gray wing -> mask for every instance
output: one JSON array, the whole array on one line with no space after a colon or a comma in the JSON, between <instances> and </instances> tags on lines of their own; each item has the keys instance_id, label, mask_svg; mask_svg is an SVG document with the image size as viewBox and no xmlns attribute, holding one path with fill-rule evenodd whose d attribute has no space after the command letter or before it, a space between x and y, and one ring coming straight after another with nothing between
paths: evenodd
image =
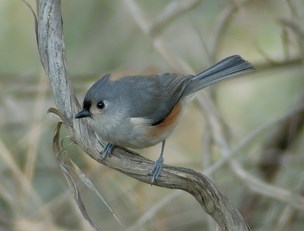
<instances>
[{"instance_id":1,"label":"gray wing","mask_svg":"<svg viewBox=\"0 0 304 231\"><path fill-rule=\"evenodd\" d=\"M180 99L183 94L184 90L187 86L191 80L191 76L179 75L177 74L164 73L154 76L144 76L146 77L135 76L125 77L130 78L131 82L135 81L130 87L133 93L131 98L132 106L130 110L130 114L134 117L139 117L144 118L150 120L151 125L156 125L162 122L167 116Z\"/></svg>"}]
</instances>

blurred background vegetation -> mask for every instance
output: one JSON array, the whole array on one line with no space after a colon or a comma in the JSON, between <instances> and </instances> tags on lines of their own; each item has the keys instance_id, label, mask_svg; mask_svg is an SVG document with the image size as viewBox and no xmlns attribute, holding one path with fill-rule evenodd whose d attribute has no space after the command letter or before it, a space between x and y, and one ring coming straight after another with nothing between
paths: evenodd
<instances>
[{"instance_id":1,"label":"blurred background vegetation","mask_svg":"<svg viewBox=\"0 0 304 231\"><path fill-rule=\"evenodd\" d=\"M304 230L304 175L303 171L304 159L303 113L304 85L303 63L304 55L304 0L230 0L176 1L170 0L134 1L148 25L157 25L150 34L138 25L144 21L137 18L130 6L133 1L63 0L62 5L67 61L70 77L80 101L89 87L102 74L110 72L120 76L127 73L144 74L159 72L198 72L225 56L238 53L258 67L255 73L225 81L212 88L212 93L222 117L228 128L232 149L247 139L251 140L233 157L250 175L300 198L297 202L291 198L279 198L281 191L277 190L268 193L262 188L253 190L240 179L229 166L224 165L210 176L220 189L240 211L253 230ZM54 106L47 80L42 69L37 51L32 14L21 0L0 0L0 171L0 230L92 230L81 215L52 151L52 139L57 119L47 113L48 108ZM69 155L93 182L120 220L120 225L105 205L95 194L83 187L82 194L90 215L103 230L215 230L216 226L195 200L185 193L146 185L105 167L88 158L69 139L69 134L65 133L65 146ZM197 171L204 171L223 158L215 144L209 149L204 146L210 136L203 114L196 103L191 103L181 123L167 143L165 158L166 164L188 167ZM191 5L162 27L158 27L163 15L167 15L174 4ZM139 151L153 160L157 158L160 146ZM177 59L180 65L176 64L170 57ZM30 4L35 8L35 1L31 0ZM159 46L159 39L163 47Z\"/></svg>"}]
</instances>

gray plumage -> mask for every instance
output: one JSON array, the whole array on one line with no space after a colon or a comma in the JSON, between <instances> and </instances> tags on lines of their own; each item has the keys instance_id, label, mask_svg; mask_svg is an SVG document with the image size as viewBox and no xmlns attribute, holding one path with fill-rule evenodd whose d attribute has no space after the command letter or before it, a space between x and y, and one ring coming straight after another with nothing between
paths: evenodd
<instances>
[{"instance_id":1,"label":"gray plumage","mask_svg":"<svg viewBox=\"0 0 304 231\"><path fill-rule=\"evenodd\" d=\"M102 139L108 142L102 151L103 157L107 157L116 146L132 148L146 148L162 142L161 154L153 166L151 183L154 183L158 178L161 172L164 160L163 153L166 139L171 134L178 122L182 114L183 108L187 98L200 90L228 77L253 70L251 64L244 60L240 56L236 55L224 59L206 70L196 75L183 75L166 73L150 76L128 76L113 80L109 74L104 76L99 80L90 88L85 97L82 110L74 117L78 119L87 117L89 124Z\"/></svg>"},{"instance_id":2,"label":"gray plumage","mask_svg":"<svg viewBox=\"0 0 304 231\"><path fill-rule=\"evenodd\" d=\"M235 55L224 59L213 66L194 76L192 75L184 75L165 73L149 76L128 76L115 80L110 80L110 74L105 75L90 88L85 97L84 102L89 101L94 104L101 100L109 101L113 106L117 105L116 111L120 107L125 107L124 112L129 117L139 117L144 118L150 121L151 125L157 124L163 120L167 116L178 101L190 95L219 81L234 75L250 71L254 69L250 63L244 60L239 55Z\"/></svg>"}]
</instances>

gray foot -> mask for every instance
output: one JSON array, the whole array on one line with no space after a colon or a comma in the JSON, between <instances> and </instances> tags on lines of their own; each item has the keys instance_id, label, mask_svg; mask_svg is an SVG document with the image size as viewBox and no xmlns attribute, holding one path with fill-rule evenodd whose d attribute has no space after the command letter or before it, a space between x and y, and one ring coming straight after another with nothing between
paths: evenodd
<instances>
[{"instance_id":1,"label":"gray foot","mask_svg":"<svg viewBox=\"0 0 304 231\"><path fill-rule=\"evenodd\" d=\"M108 157L111 153L115 147L116 146L110 143L107 143L105 147L104 148L100 153L103 157L104 158Z\"/></svg>"},{"instance_id":2,"label":"gray foot","mask_svg":"<svg viewBox=\"0 0 304 231\"><path fill-rule=\"evenodd\" d=\"M158 178L162 170L163 166L163 164L164 160L162 156L160 156L156 161L153 168L152 173L151 171L152 175L151 184L152 184L157 181Z\"/></svg>"}]
</instances>

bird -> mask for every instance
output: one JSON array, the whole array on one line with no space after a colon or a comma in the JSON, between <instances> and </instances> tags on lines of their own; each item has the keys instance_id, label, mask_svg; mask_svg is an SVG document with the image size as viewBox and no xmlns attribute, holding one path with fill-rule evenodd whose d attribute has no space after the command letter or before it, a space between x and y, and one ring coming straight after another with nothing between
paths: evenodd
<instances>
[{"instance_id":1,"label":"bird","mask_svg":"<svg viewBox=\"0 0 304 231\"><path fill-rule=\"evenodd\" d=\"M75 116L76 119L87 119L88 124L96 133L101 139L107 142L100 154L106 159L116 146L134 149L142 149L162 143L159 157L155 162L151 173L151 184L155 183L158 179L162 171L164 160L164 152L166 140L171 134L180 120L186 105L195 95L199 91L226 78L255 70L252 64L245 60L240 55L232 55L222 60L205 70L195 75L188 75L173 73L163 73L145 76L137 75L124 76L119 78L113 78L110 73L103 76L91 86L85 95L83 102L82 109Z\"/></svg>"}]
</instances>

